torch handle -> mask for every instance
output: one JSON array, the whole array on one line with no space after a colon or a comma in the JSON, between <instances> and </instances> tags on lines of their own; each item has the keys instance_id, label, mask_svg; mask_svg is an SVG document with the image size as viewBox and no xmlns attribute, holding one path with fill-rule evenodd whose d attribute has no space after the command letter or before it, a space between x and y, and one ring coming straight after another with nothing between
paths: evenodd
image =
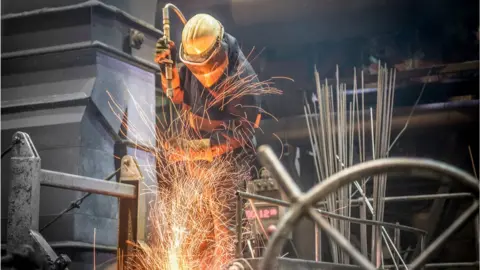
<instances>
[{"instance_id":1,"label":"torch handle","mask_svg":"<svg viewBox=\"0 0 480 270\"><path fill-rule=\"evenodd\" d=\"M173 63L170 61L169 62L165 64L165 78L167 83L167 87L166 91L168 98L173 98L172 75ZM163 21L163 28L164 36L166 39L166 43L169 44L171 40L170 35L170 26L169 11L168 7L166 7L162 9ZM172 59L171 55L167 55L168 60Z\"/></svg>"}]
</instances>

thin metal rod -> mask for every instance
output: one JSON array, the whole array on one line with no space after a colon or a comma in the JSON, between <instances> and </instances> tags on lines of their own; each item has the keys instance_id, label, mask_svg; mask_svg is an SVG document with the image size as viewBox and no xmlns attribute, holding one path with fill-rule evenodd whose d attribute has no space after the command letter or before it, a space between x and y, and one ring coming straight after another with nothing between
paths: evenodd
<instances>
[{"instance_id":1,"label":"thin metal rod","mask_svg":"<svg viewBox=\"0 0 480 270\"><path fill-rule=\"evenodd\" d=\"M400 252L398 250L395 246L394 242L393 242L385 228L383 226L380 228L381 232L380 232L385 242L389 252L393 260L393 255L389 245L392 245L392 247L398 257L403 265L405 266L406 265L404 261L401 256ZM376 217L374 210L372 206L368 200L365 200L365 203L374 218ZM357 181L353 182L357 188L360 192L362 196L366 199L366 196ZM382 222L380 221L384 219L377 219L378 222ZM396 262L394 261L394 262L396 266ZM378 259L377 257L377 261L378 263ZM398 265L397 268L398 270Z\"/></svg>"},{"instance_id":2,"label":"thin metal rod","mask_svg":"<svg viewBox=\"0 0 480 270\"><path fill-rule=\"evenodd\" d=\"M478 213L478 209L479 205L477 201L473 204L459 217L439 236L427 247L425 251L420 254L414 261L411 265L411 270L420 269L438 248L449 238L474 216Z\"/></svg>"},{"instance_id":3,"label":"thin metal rod","mask_svg":"<svg viewBox=\"0 0 480 270\"><path fill-rule=\"evenodd\" d=\"M361 86L362 90L361 95L361 109L362 113L361 128L361 141L359 137L359 144L362 147L359 147L360 152L359 154L361 163L366 160L365 155L366 155L365 136L365 113L363 113L365 109L364 102L364 73L362 69L361 76ZM368 254L367 230L367 227L364 223L360 226L361 242L361 249L363 253L367 258ZM361 203L360 217L367 220L366 209L366 204ZM362 188L365 189L365 179L362 179ZM358 118L358 114L361 112L358 112L357 116ZM359 135L360 137L360 129L359 131ZM353 197L352 194L349 196ZM360 128L360 125L357 126Z\"/></svg>"},{"instance_id":4,"label":"thin metal rod","mask_svg":"<svg viewBox=\"0 0 480 270\"><path fill-rule=\"evenodd\" d=\"M429 81L428 81L424 83L417 99L415 102L404 126L400 132L397 135L393 141L390 145L388 150L389 152L407 128L412 117L419 102L422 97L426 87ZM428 78L429 77L432 70L431 67L426 77Z\"/></svg>"},{"instance_id":5,"label":"thin metal rod","mask_svg":"<svg viewBox=\"0 0 480 270\"><path fill-rule=\"evenodd\" d=\"M435 194L415 195L395 196L385 197L381 199L385 202L395 203L403 202L420 201L440 199L456 199L475 198L471 193L442 193L440 194ZM361 206L365 202L365 198L357 198L351 200L352 206ZM326 202L317 202L315 207L325 207ZM368 201L371 202L375 199L372 198L367 198Z\"/></svg>"},{"instance_id":6,"label":"thin metal rod","mask_svg":"<svg viewBox=\"0 0 480 270\"><path fill-rule=\"evenodd\" d=\"M76 208L80 208L80 206L86 198L87 198L93 194L91 193L87 193L80 198L76 200L71 202L69 206L60 213L54 218L45 225L39 230L40 233L50 226L54 223L64 215L69 212ZM120 170L120 168L113 172L105 178L104 177L104 181L108 181L112 179Z\"/></svg>"},{"instance_id":7,"label":"thin metal rod","mask_svg":"<svg viewBox=\"0 0 480 270\"><path fill-rule=\"evenodd\" d=\"M284 192L288 194L296 193L298 202L292 204L289 210L280 221L277 230L270 239L262 261L260 265L260 269L271 269L277 255L280 251L286 241L286 237L293 227L307 211L312 212L311 206L317 202L322 200L329 194L336 191L340 187L367 176L394 172L403 173L410 175L419 175L426 176L425 172L430 172L429 175L434 176L443 175L463 184L474 194L478 197L479 193L478 184L478 180L462 170L443 162L414 158L392 158L370 161L358 164L334 174L317 185L304 194L299 189L295 184L270 147L263 145L258 148L259 159L262 164L270 168L276 168L272 164L279 166L284 169L272 172L277 178L277 182L285 182L282 186L289 188L293 185L295 188ZM443 177L431 177L437 180L445 179Z\"/></svg>"},{"instance_id":8,"label":"thin metal rod","mask_svg":"<svg viewBox=\"0 0 480 270\"><path fill-rule=\"evenodd\" d=\"M315 72L314 74L316 83L317 91L318 104L319 110L320 130L322 146L323 164L322 164L325 171L324 175L329 175L327 156L327 143L325 136L327 122L324 118L325 114L328 114L329 112L325 110L329 108L324 108L324 102L326 101L327 95L323 94L322 93L322 87L320 81L319 75L315 66Z\"/></svg>"},{"instance_id":9,"label":"thin metal rod","mask_svg":"<svg viewBox=\"0 0 480 270\"><path fill-rule=\"evenodd\" d=\"M401 231L398 229L394 229L394 242L397 249L398 250L402 249L401 248ZM396 262L395 265L397 265L399 261L399 258L395 258L397 259L392 259ZM399 225L399 222L396 222L397 225Z\"/></svg>"},{"instance_id":10,"label":"thin metal rod","mask_svg":"<svg viewBox=\"0 0 480 270\"><path fill-rule=\"evenodd\" d=\"M344 216L324 211L317 209L319 213L327 217L344 220L360 224L367 224L375 226L382 226L390 228L394 228L418 234L426 234L427 232L423 230L416 228L403 225L396 224L384 222L381 222L370 220ZM292 205L287 202L281 200L259 195L245 192L241 191L237 191L237 194L244 198L251 199L268 203L274 204L278 206L283 206L288 207Z\"/></svg>"},{"instance_id":11,"label":"thin metal rod","mask_svg":"<svg viewBox=\"0 0 480 270\"><path fill-rule=\"evenodd\" d=\"M478 175L477 175L475 162L473 156L470 145L468 147L470 159L472 164L472 169L474 174L477 179L478 177Z\"/></svg>"},{"instance_id":12,"label":"thin metal rod","mask_svg":"<svg viewBox=\"0 0 480 270\"><path fill-rule=\"evenodd\" d=\"M236 257L241 259L242 255L242 215L243 205L242 198L237 192L236 197L237 197L236 212L236 232L237 236L236 251Z\"/></svg>"},{"instance_id":13,"label":"thin metal rod","mask_svg":"<svg viewBox=\"0 0 480 270\"><path fill-rule=\"evenodd\" d=\"M406 265L394 243L385 228L383 226L380 228L381 232L378 232L378 227L374 227L372 231L381 234L386 244L388 250L392 258L394 258L393 254L389 245L392 245L392 247L398 257L404 266ZM362 188L358 182L359 181L354 181L354 184L357 189L360 193L364 200L364 202L368 208L373 218L376 218L376 214L373 208L371 203L368 200ZM377 259L377 264L379 264L379 258L380 257L382 257L382 254L377 254L379 257ZM382 219L378 219L377 217L377 221L380 222L384 220ZM344 164L340 164L344 167L345 167ZM394 259L394 263L396 266L396 263ZM381 199L385 198L384 197L383 195ZM382 263L383 265L383 260ZM398 270L398 265L397 268Z\"/></svg>"},{"instance_id":14,"label":"thin metal rod","mask_svg":"<svg viewBox=\"0 0 480 270\"><path fill-rule=\"evenodd\" d=\"M473 267L477 267L479 266L479 262L478 261L476 262L458 262L438 263L433 263L424 265L423 268L432 268L436 269L441 268L450 268L455 269L463 267L469 268ZM395 267L392 265L387 265L386 264L385 269L390 269ZM400 266L400 268L403 268L403 266ZM409 265L406 266L410 267Z\"/></svg>"},{"instance_id":15,"label":"thin metal rod","mask_svg":"<svg viewBox=\"0 0 480 270\"><path fill-rule=\"evenodd\" d=\"M470 193L446 193L442 194L436 194L416 195L396 196L386 197L382 199L383 201L388 202L401 202L416 201L429 200L433 200L441 198L449 199L468 198L473 198L473 195ZM357 201L363 201L363 199L355 199L355 203ZM371 201L374 199L370 198L367 200Z\"/></svg>"},{"instance_id":16,"label":"thin metal rod","mask_svg":"<svg viewBox=\"0 0 480 270\"><path fill-rule=\"evenodd\" d=\"M422 176L429 176L438 181L444 178L437 178L436 176L444 175L449 177L464 185L477 197L479 193L478 184L478 180L471 175L460 169L444 162L436 161L428 159L412 158L388 158L384 159L368 161L345 169L336 174L331 176L320 184L309 190L306 194L311 194L311 197L308 197L308 204L312 204L323 199L328 194L343 185L369 175L387 172L392 173L403 173L409 175L417 175L421 173ZM429 175L421 172L431 172Z\"/></svg>"},{"instance_id":17,"label":"thin metal rod","mask_svg":"<svg viewBox=\"0 0 480 270\"><path fill-rule=\"evenodd\" d=\"M314 160L315 170L316 168L317 179L319 183L324 177L323 169L321 173L319 168L326 168L323 166L319 166L320 162L319 160L320 156L317 152L320 147L318 143L317 138L311 130L310 128L309 117L307 116L311 114L309 103L305 96L305 104L304 109L307 123L307 127L309 131L310 142L312 146ZM315 232L315 261L319 261L320 256L321 257L319 245L319 231L318 226L319 225L315 224L314 232ZM318 77L318 74L315 68L315 76L317 87L317 92L320 84ZM321 118L321 111L318 117ZM322 148L324 149L323 145L322 143ZM318 147L314 147L315 144ZM315 143L313 142L315 139ZM314 123L311 124L314 125Z\"/></svg>"},{"instance_id":18,"label":"thin metal rod","mask_svg":"<svg viewBox=\"0 0 480 270\"><path fill-rule=\"evenodd\" d=\"M310 217L314 220L327 235L334 240L339 247L345 252L358 264L364 269L371 270L375 270L375 267L360 253L351 245L349 241L345 238L336 230L330 226L329 222L322 217L318 212L311 208L309 212Z\"/></svg>"},{"instance_id":19,"label":"thin metal rod","mask_svg":"<svg viewBox=\"0 0 480 270\"><path fill-rule=\"evenodd\" d=\"M319 160L319 155L316 150L315 147L312 147L313 152L314 162L316 172L318 181L320 182L323 177L321 177L321 166L317 165L319 164L318 158ZM310 117L306 117L307 125L307 127L309 131L309 137L311 145L318 145L318 144L315 139L316 138L311 131L310 122L308 118ZM309 105L307 99L306 101L306 106L304 106L304 111L306 116L308 116L310 114L310 110Z\"/></svg>"},{"instance_id":20,"label":"thin metal rod","mask_svg":"<svg viewBox=\"0 0 480 270\"><path fill-rule=\"evenodd\" d=\"M2 158L12 150L14 146L14 144L11 144L8 148L1 153L1 158Z\"/></svg>"}]
</instances>

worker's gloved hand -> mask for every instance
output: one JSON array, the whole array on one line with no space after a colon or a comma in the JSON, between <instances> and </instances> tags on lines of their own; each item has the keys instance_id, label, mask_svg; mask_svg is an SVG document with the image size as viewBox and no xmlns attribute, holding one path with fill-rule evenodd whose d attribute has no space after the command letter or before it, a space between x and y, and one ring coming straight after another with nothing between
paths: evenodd
<instances>
[{"instance_id":1,"label":"worker's gloved hand","mask_svg":"<svg viewBox=\"0 0 480 270\"><path fill-rule=\"evenodd\" d=\"M168 157L169 161L173 162L180 161L191 161L202 160L211 162L213 159L213 155L210 146L210 139L194 140L189 140L178 138L174 138L165 143L165 148L168 152Z\"/></svg>"},{"instance_id":2,"label":"worker's gloved hand","mask_svg":"<svg viewBox=\"0 0 480 270\"><path fill-rule=\"evenodd\" d=\"M181 138L172 138L166 142L165 147L168 149L177 149L181 150L198 151L204 150L210 148L210 140L208 139L194 140L189 140Z\"/></svg>"},{"instance_id":3,"label":"worker's gloved hand","mask_svg":"<svg viewBox=\"0 0 480 270\"><path fill-rule=\"evenodd\" d=\"M176 47L174 42L172 41L167 42L167 40L164 36L157 41L156 46L155 62L159 64L165 64L170 63L174 65L176 62L176 58L177 52ZM171 60L167 59L170 54L171 56Z\"/></svg>"},{"instance_id":4,"label":"worker's gloved hand","mask_svg":"<svg viewBox=\"0 0 480 270\"><path fill-rule=\"evenodd\" d=\"M185 139L181 138L171 138L173 139L169 139L164 145L165 149L173 151L183 149L187 149L189 141Z\"/></svg>"}]
</instances>

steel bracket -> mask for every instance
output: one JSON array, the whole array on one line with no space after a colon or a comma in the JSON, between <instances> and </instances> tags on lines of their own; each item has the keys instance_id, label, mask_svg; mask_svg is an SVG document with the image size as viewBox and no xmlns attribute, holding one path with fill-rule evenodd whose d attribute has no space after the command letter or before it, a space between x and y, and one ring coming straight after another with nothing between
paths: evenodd
<instances>
[{"instance_id":1,"label":"steel bracket","mask_svg":"<svg viewBox=\"0 0 480 270\"><path fill-rule=\"evenodd\" d=\"M120 180L121 183L131 185L135 187L136 199L120 198L119 201L119 218L118 241L118 248L120 253L117 259L117 268L123 265L137 265L131 260L135 260L135 256L133 256L138 244L145 241L145 229L147 209L145 194L141 191L144 183L144 178L136 161L132 156L124 156L121 161Z\"/></svg>"}]
</instances>

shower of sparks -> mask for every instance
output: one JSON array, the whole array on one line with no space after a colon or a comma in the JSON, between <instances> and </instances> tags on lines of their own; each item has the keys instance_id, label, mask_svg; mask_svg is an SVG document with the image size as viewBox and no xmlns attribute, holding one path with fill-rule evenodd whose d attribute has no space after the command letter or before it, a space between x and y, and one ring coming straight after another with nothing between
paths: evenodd
<instances>
[{"instance_id":1,"label":"shower of sparks","mask_svg":"<svg viewBox=\"0 0 480 270\"><path fill-rule=\"evenodd\" d=\"M234 223L234 215L227 215L234 212L232 204L235 200L235 184L239 181L246 181L248 177L248 171L236 168L231 161L226 158L206 164L196 164L184 163L170 164L163 168L161 178L170 182L161 184L149 214L152 229L150 233L148 245L140 245L140 253L134 264L142 269L220 269L233 259L234 249L234 243L233 234L227 232Z\"/></svg>"},{"instance_id":2,"label":"shower of sparks","mask_svg":"<svg viewBox=\"0 0 480 270\"><path fill-rule=\"evenodd\" d=\"M145 104L139 104L132 93L127 89L135 110L143 123L128 123L126 113L108 92L110 98L109 107L122 124L123 128L121 132L124 137L137 144L136 149L152 152L157 162L141 166L151 179L157 179L158 185L145 187L146 192L152 194L154 198L149 205L149 221L150 227L147 243L136 243L136 254L127 260L126 269L184 270L189 269L221 269L234 259L235 243L235 190L251 178L249 163L251 157L246 154L234 155L229 154L216 158L212 162L200 161L191 161L194 150L184 144L181 151L172 146L172 141L186 141L200 138L189 126L188 111L175 110L178 116L170 124L164 120L157 117L155 124L148 116L155 112L144 112ZM225 105L232 100L243 95L281 94L279 90L271 87L271 81L259 82L256 76L240 76L244 70L240 69L238 73L228 77L216 89L211 102L205 105L205 112L212 106ZM148 128L150 138L141 138L140 126ZM250 137L244 132L235 135L236 140L246 140ZM246 118L240 122L248 122ZM255 125L250 123L250 128ZM209 119L207 114L204 118Z\"/></svg>"}]
</instances>

